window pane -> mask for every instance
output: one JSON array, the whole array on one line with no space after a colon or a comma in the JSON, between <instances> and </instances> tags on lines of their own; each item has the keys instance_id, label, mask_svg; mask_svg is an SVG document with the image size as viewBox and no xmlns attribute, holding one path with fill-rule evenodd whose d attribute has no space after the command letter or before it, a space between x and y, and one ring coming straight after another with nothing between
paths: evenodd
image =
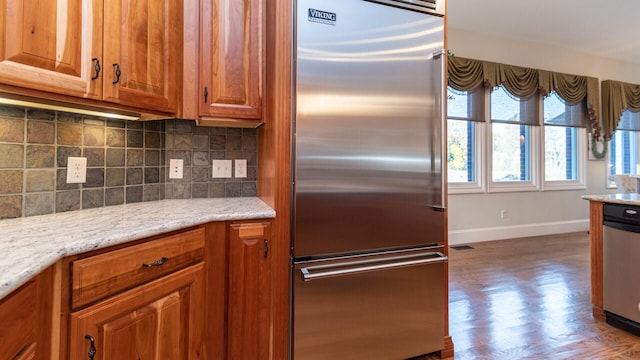
<instances>
[{"instance_id":1,"label":"window pane","mask_svg":"<svg viewBox=\"0 0 640 360\"><path fill-rule=\"evenodd\" d=\"M545 137L544 141L545 147L545 180L550 181L577 180L577 128L554 126L545 126Z\"/></svg>"},{"instance_id":2,"label":"window pane","mask_svg":"<svg viewBox=\"0 0 640 360\"><path fill-rule=\"evenodd\" d=\"M520 101L511 95L501 86L493 89L491 93L491 120L507 121L516 122L520 122Z\"/></svg>"},{"instance_id":3,"label":"window pane","mask_svg":"<svg viewBox=\"0 0 640 360\"><path fill-rule=\"evenodd\" d=\"M544 98L543 106L544 124L549 125L567 126L576 127L586 127L587 118L586 107L584 101L573 105L567 104L553 91L550 95Z\"/></svg>"},{"instance_id":4,"label":"window pane","mask_svg":"<svg viewBox=\"0 0 640 360\"><path fill-rule=\"evenodd\" d=\"M498 123L492 123L492 178L494 182L509 181L530 181L530 141L530 127L525 125Z\"/></svg>"},{"instance_id":5,"label":"window pane","mask_svg":"<svg viewBox=\"0 0 640 360\"><path fill-rule=\"evenodd\" d=\"M525 124L532 125L538 125L540 116L539 109L539 96L535 95L525 99L519 99L510 94L507 90L501 86L493 89L491 93L491 122L504 122Z\"/></svg>"},{"instance_id":6,"label":"window pane","mask_svg":"<svg viewBox=\"0 0 640 360\"><path fill-rule=\"evenodd\" d=\"M447 110L449 118L454 118L478 121L483 121L484 107L484 92L483 88L470 91L457 91L449 87L448 90L448 104Z\"/></svg>"},{"instance_id":7,"label":"window pane","mask_svg":"<svg viewBox=\"0 0 640 360\"><path fill-rule=\"evenodd\" d=\"M619 122L617 126L617 130L623 130L640 131L640 112L634 112L627 110L623 110L622 115Z\"/></svg>"},{"instance_id":8,"label":"window pane","mask_svg":"<svg viewBox=\"0 0 640 360\"><path fill-rule=\"evenodd\" d=\"M565 105L557 96L554 92L544 99L543 108L544 106L544 120L545 124L553 124L557 122L553 119L564 119L565 109Z\"/></svg>"},{"instance_id":9,"label":"window pane","mask_svg":"<svg viewBox=\"0 0 640 360\"><path fill-rule=\"evenodd\" d=\"M453 91L450 87L448 90L448 99L447 112L449 117L455 117L466 118L470 117L468 104L469 98L467 92L461 92Z\"/></svg>"},{"instance_id":10,"label":"window pane","mask_svg":"<svg viewBox=\"0 0 640 360\"><path fill-rule=\"evenodd\" d=\"M452 183L457 182L475 182L475 163L474 158L475 140L475 123L470 121L454 120L448 120L448 181Z\"/></svg>"},{"instance_id":11,"label":"window pane","mask_svg":"<svg viewBox=\"0 0 640 360\"><path fill-rule=\"evenodd\" d=\"M639 138L640 132L636 131L630 131L616 130L610 142L610 151L609 156L610 174L639 174L640 172L638 161L640 160L638 154L640 143Z\"/></svg>"}]
</instances>

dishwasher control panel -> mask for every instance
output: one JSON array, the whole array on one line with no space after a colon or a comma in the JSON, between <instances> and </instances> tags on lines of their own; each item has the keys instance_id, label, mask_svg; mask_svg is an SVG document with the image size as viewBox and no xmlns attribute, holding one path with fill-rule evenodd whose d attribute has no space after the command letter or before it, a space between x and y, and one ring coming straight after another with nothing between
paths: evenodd
<instances>
[{"instance_id":1,"label":"dishwasher control panel","mask_svg":"<svg viewBox=\"0 0 640 360\"><path fill-rule=\"evenodd\" d=\"M615 204L605 203L603 210L604 220L605 222L609 221L628 224L635 225L640 225L640 206L620 204Z\"/></svg>"}]
</instances>

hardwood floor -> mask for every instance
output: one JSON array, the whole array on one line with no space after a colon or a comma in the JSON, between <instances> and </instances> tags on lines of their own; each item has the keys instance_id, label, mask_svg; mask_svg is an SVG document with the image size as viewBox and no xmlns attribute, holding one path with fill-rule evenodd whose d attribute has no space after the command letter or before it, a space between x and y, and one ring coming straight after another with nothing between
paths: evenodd
<instances>
[{"instance_id":1,"label":"hardwood floor","mask_svg":"<svg viewBox=\"0 0 640 360\"><path fill-rule=\"evenodd\" d=\"M450 332L454 343L456 360L475 359L640 359L640 338L593 319L591 313L589 267L589 241L587 232L469 244L474 248L467 250L449 249L449 280Z\"/></svg>"}]
</instances>

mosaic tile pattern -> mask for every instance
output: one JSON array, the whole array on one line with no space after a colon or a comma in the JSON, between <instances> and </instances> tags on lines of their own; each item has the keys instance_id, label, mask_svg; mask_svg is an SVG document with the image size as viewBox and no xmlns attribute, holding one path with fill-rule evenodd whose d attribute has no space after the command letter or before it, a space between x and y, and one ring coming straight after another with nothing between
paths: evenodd
<instances>
[{"instance_id":1,"label":"mosaic tile pattern","mask_svg":"<svg viewBox=\"0 0 640 360\"><path fill-rule=\"evenodd\" d=\"M6 106L0 106L0 219L40 215L131 203L172 199L235 197L256 197L257 131L253 129L198 127L192 120L174 119L139 122L106 119L52 111ZM211 163L212 159L247 159L247 178L211 179ZM66 184L66 167L68 157L87 157L87 181L83 184ZM184 159L184 179L168 179L168 159Z\"/></svg>"}]
</instances>

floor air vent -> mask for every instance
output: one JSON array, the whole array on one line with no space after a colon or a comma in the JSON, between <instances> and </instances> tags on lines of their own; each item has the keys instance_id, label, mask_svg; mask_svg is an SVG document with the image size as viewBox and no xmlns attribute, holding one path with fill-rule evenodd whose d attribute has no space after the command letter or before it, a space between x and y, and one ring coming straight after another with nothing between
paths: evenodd
<instances>
[{"instance_id":1,"label":"floor air vent","mask_svg":"<svg viewBox=\"0 0 640 360\"><path fill-rule=\"evenodd\" d=\"M467 250L474 249L474 248L468 245L456 245L454 246L450 246L451 249L458 250Z\"/></svg>"}]
</instances>

